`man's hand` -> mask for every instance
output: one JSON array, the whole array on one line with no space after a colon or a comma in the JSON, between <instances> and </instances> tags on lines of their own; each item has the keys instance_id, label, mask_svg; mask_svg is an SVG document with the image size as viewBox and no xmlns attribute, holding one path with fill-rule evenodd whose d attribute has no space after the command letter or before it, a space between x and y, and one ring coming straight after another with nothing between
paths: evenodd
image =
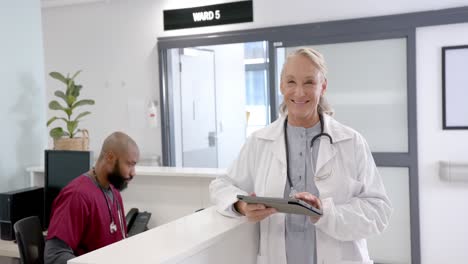
<instances>
[{"instance_id":1,"label":"man's hand","mask_svg":"<svg viewBox=\"0 0 468 264\"><path fill-rule=\"evenodd\" d=\"M247 216L248 220L252 222L258 222L273 214L277 212L276 209L272 208L266 208L265 205L261 204L249 204L243 201L237 201L234 205L235 209L241 214ZM257 194L253 193L249 195L252 196L257 196L255 195Z\"/></svg>"},{"instance_id":2,"label":"man's hand","mask_svg":"<svg viewBox=\"0 0 468 264\"><path fill-rule=\"evenodd\" d=\"M321 210L322 208L322 204L320 199L314 195L311 194L307 192L301 192L294 195L294 198L301 200L311 205L316 208ZM310 218L313 224L314 223L315 224L320 218L320 216L311 216Z\"/></svg>"}]
</instances>

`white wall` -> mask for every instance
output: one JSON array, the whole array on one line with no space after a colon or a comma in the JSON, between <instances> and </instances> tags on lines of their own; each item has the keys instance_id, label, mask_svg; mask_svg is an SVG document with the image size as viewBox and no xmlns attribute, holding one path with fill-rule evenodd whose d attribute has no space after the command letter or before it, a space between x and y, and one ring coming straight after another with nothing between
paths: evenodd
<instances>
[{"instance_id":1,"label":"white wall","mask_svg":"<svg viewBox=\"0 0 468 264\"><path fill-rule=\"evenodd\" d=\"M82 98L93 98L97 105L85 108L91 111L92 115L85 117L80 127L89 129L90 134L90 147L92 151L98 152L105 137L114 131L118 130L126 132L136 140L140 147L141 157L145 159L161 152L160 133L160 128L150 128L145 119L146 110L151 99L159 101L158 78L158 65L156 45L157 21L159 17L159 12L157 8L157 1L113 1L109 4L101 3L71 6L60 8L43 9L43 20L45 55L46 60L45 71L75 72L80 69L84 70L77 79L78 83L83 84ZM52 98L54 90L61 88L60 83L47 76L46 81L48 89L47 101ZM53 112L49 110L48 117L53 116Z\"/></svg>"},{"instance_id":2,"label":"white wall","mask_svg":"<svg viewBox=\"0 0 468 264\"><path fill-rule=\"evenodd\" d=\"M468 183L445 182L440 180L438 173L438 161L443 160L468 162L468 130L458 130L454 131L442 129L442 69L441 48L445 46L464 45L468 44L468 23L421 28L417 30L417 89L419 176L420 196L421 242L422 263L428 264L445 263L466 263L468 259L468 227L467 223L468 215Z\"/></svg>"},{"instance_id":3,"label":"white wall","mask_svg":"<svg viewBox=\"0 0 468 264\"><path fill-rule=\"evenodd\" d=\"M0 145L1 149L0 156L0 191L4 191L26 187L28 183L25 168L42 162L44 148L46 144L45 90L43 72L43 54L40 0L17 0L15 1L0 1L0 96L1 100L0 109Z\"/></svg>"}]
</instances>

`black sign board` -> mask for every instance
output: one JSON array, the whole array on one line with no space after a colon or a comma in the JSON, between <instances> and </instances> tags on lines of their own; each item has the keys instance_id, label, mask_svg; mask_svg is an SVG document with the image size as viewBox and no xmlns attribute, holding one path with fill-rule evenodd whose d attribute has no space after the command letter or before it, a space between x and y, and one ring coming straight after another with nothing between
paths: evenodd
<instances>
[{"instance_id":1,"label":"black sign board","mask_svg":"<svg viewBox=\"0 0 468 264\"><path fill-rule=\"evenodd\" d=\"M252 1L240 1L238 2L233 2L229 3L205 6L181 9L169 10L164 10L164 30L170 30L188 28L227 24L246 22L253 22L253 8Z\"/></svg>"}]
</instances>

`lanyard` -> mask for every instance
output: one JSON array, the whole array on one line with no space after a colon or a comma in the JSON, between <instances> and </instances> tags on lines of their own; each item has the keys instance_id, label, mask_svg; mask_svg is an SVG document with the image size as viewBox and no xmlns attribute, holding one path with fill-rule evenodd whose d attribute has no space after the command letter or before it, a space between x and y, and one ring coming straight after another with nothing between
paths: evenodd
<instances>
[{"instance_id":1,"label":"lanyard","mask_svg":"<svg viewBox=\"0 0 468 264\"><path fill-rule=\"evenodd\" d=\"M287 177L290 188L291 188L290 197L293 197L297 192L294 188L291 178L290 174L289 165L289 147L287 133L287 128L288 118L286 117L284 124L284 134L285 140L286 160L286 165ZM320 133L313 137L310 144L310 147L312 150L314 142L319 138L323 136L328 137L330 141L330 144L334 144L332 138L328 133L324 133L323 130L323 117L320 113L319 115L320 129Z\"/></svg>"},{"instance_id":2,"label":"lanyard","mask_svg":"<svg viewBox=\"0 0 468 264\"><path fill-rule=\"evenodd\" d=\"M114 220L114 216L113 216L111 207L109 203L108 198L103 189L97 180L97 176L93 167L93 173L96 178L96 183L97 181L98 186L102 193L105 199L111 221L111 222L109 227L111 235L117 231L117 227ZM121 215L120 205L116 199L115 200L115 195L112 190L111 188L110 190L113 195L113 203L117 203L117 212L119 219L119 223L123 239L126 238L125 232L123 227L123 223Z\"/></svg>"}]
</instances>

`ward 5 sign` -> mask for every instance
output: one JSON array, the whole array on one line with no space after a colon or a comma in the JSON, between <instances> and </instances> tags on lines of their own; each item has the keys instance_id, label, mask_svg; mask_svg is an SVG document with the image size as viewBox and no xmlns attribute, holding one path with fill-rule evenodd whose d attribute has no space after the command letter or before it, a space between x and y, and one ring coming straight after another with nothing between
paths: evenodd
<instances>
[{"instance_id":1,"label":"ward 5 sign","mask_svg":"<svg viewBox=\"0 0 468 264\"><path fill-rule=\"evenodd\" d=\"M195 12L193 14L193 21L196 22L211 20L215 19L217 20L221 18L221 14L220 10L215 10L213 13L213 11Z\"/></svg>"},{"instance_id":2,"label":"ward 5 sign","mask_svg":"<svg viewBox=\"0 0 468 264\"><path fill-rule=\"evenodd\" d=\"M168 30L188 28L228 24L247 22L253 22L253 8L252 1L240 1L238 2L232 2L228 3L204 6L193 7L181 9L168 10L164 10L164 30Z\"/></svg>"}]
</instances>

